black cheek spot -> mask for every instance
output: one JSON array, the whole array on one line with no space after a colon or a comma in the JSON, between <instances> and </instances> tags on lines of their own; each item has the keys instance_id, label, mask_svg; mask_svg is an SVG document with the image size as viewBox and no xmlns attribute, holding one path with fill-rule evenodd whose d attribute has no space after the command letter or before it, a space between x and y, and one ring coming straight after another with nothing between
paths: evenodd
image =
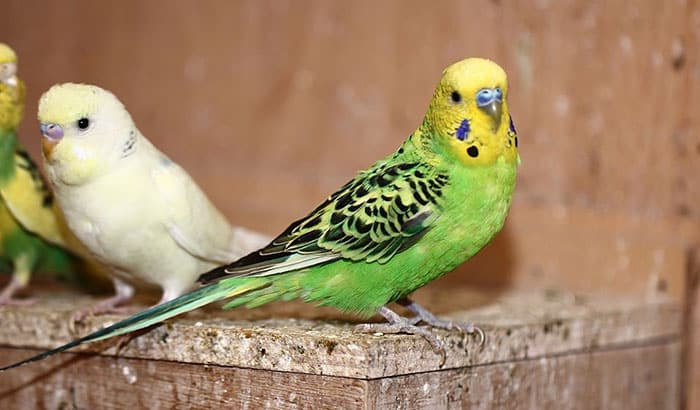
<instances>
[{"instance_id":1,"label":"black cheek spot","mask_svg":"<svg viewBox=\"0 0 700 410\"><path fill-rule=\"evenodd\" d=\"M515 140L515 146L517 149L518 145L518 138L516 135L514 142Z\"/></svg>"},{"instance_id":2,"label":"black cheek spot","mask_svg":"<svg viewBox=\"0 0 700 410\"><path fill-rule=\"evenodd\" d=\"M471 157L475 158L478 157L479 153L479 151L477 147L475 146L471 146L467 148L467 154Z\"/></svg>"}]
</instances>

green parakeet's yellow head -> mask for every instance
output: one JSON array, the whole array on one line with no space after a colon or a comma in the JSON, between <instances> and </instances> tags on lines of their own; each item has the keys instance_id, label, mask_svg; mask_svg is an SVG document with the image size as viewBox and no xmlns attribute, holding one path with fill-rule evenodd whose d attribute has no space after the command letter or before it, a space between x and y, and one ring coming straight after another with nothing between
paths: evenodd
<instances>
[{"instance_id":1,"label":"green parakeet's yellow head","mask_svg":"<svg viewBox=\"0 0 700 410\"><path fill-rule=\"evenodd\" d=\"M136 128L129 114L119 100L110 92L93 85L68 83L53 86L39 99L38 118L42 135L42 149L49 172L57 174L63 182L70 184L80 184L106 173L115 168L123 160L135 152L141 135Z\"/></svg>"},{"instance_id":2,"label":"green parakeet's yellow head","mask_svg":"<svg viewBox=\"0 0 700 410\"><path fill-rule=\"evenodd\" d=\"M4 43L0 43L0 64L11 63L17 63L17 56L13 49Z\"/></svg>"},{"instance_id":3,"label":"green parakeet's yellow head","mask_svg":"<svg viewBox=\"0 0 700 410\"><path fill-rule=\"evenodd\" d=\"M489 165L497 161L518 162L517 137L507 104L508 87L506 74L500 66L490 60L478 58L469 58L453 64L446 68L434 94L422 127L438 146L466 165Z\"/></svg>"},{"instance_id":4,"label":"green parakeet's yellow head","mask_svg":"<svg viewBox=\"0 0 700 410\"><path fill-rule=\"evenodd\" d=\"M22 119L24 106L24 98L25 94L24 85L21 80L17 77L17 54L7 45L0 42L0 129L16 129Z\"/></svg>"},{"instance_id":5,"label":"green parakeet's yellow head","mask_svg":"<svg viewBox=\"0 0 700 410\"><path fill-rule=\"evenodd\" d=\"M0 81L5 82L5 80L10 78L16 75L17 69L17 56L13 49L4 43L0 43Z\"/></svg>"}]
</instances>

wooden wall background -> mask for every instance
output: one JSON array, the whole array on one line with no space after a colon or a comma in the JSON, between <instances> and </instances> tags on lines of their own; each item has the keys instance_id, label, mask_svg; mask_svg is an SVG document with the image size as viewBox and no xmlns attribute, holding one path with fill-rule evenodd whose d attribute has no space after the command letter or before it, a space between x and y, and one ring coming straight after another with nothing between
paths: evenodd
<instances>
[{"instance_id":1,"label":"wooden wall background","mask_svg":"<svg viewBox=\"0 0 700 410\"><path fill-rule=\"evenodd\" d=\"M590 289L647 287L646 279L631 269L624 278L609 276L605 267L620 263L606 260L622 237L643 244L627 256L628 265L642 271L657 260L659 246L671 246L684 257L663 266L681 268L689 281L678 285L688 298L689 378L688 406L700 406L700 391L692 387L700 377L700 355L693 350L700 321L697 311L697 274L685 257L700 229L700 61L700 4L695 0L653 1L551 0L357 1L173 1L3 0L0 38L19 51L21 74L29 86L26 120L22 126L22 139L37 156L39 137L35 120L37 98L53 83L70 81L94 83L111 90L125 103L143 133L194 176L233 222L274 234L310 209L359 170L391 151L418 125L443 66L467 56L485 56L496 60L509 72L511 107L519 131L522 161L514 213L504 234L475 267L482 283L536 287L557 283ZM568 225L594 228L567 233Z\"/></svg>"}]
</instances>

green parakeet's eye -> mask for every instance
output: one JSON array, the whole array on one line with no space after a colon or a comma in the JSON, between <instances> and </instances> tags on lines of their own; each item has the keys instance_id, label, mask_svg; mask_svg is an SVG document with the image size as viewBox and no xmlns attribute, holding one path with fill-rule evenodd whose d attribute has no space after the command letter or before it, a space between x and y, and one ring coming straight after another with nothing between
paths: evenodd
<instances>
[{"instance_id":1,"label":"green parakeet's eye","mask_svg":"<svg viewBox=\"0 0 700 410\"><path fill-rule=\"evenodd\" d=\"M462 97L460 93L456 91L453 91L451 94L451 99L453 103L459 103L462 101Z\"/></svg>"},{"instance_id":2,"label":"green parakeet's eye","mask_svg":"<svg viewBox=\"0 0 700 410\"><path fill-rule=\"evenodd\" d=\"M77 121L77 125L79 129L84 130L88 128L90 123L88 118L81 118Z\"/></svg>"}]
</instances>

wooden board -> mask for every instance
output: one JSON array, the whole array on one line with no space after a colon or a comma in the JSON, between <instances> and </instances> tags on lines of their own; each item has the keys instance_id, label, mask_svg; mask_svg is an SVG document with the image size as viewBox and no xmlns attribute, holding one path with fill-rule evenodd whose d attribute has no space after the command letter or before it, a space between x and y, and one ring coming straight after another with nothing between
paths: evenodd
<instances>
[{"instance_id":1,"label":"wooden board","mask_svg":"<svg viewBox=\"0 0 700 410\"><path fill-rule=\"evenodd\" d=\"M202 409L232 407L237 408L331 408L354 409L415 408L445 409L450 408L489 409L623 409L650 410L678 408L680 383L680 343L667 342L588 353L583 352L480 366L367 380L344 377L332 377L292 372L280 372L232 367L206 366L159 361L68 354L20 371L11 376L0 375L0 406L5 409L20 408L89 408L112 409L135 408L181 408ZM0 358L5 361L19 359L33 352L29 350L0 348Z\"/></svg>"},{"instance_id":2,"label":"wooden board","mask_svg":"<svg viewBox=\"0 0 700 410\"><path fill-rule=\"evenodd\" d=\"M446 342L447 356L445 364L440 366L441 358L422 337L402 335L380 336L352 332L353 324L328 314L328 310L316 310L316 320L304 319L303 311L312 310L309 305L288 303L250 311L241 309L225 312L211 310L195 312L187 318L177 318L135 339L119 352L120 357L126 357L221 365L368 379L565 354L571 352L623 346L679 338L682 330L682 309L677 302L641 302L542 292L533 294L492 294L466 289L451 289L449 298L470 300L483 304L468 310L454 310L450 302L430 303L445 291L432 286L416 296L438 314L457 320L471 320L483 327L489 340L480 350L475 340L454 333L437 332ZM83 296L53 291L38 306L21 308L0 308L0 346L53 348L74 338L68 322L72 311L95 301ZM85 345L86 350L114 354L114 341ZM80 333L114 322L119 317L96 317ZM256 320L246 320L247 314L253 314Z\"/></svg>"}]
</instances>

